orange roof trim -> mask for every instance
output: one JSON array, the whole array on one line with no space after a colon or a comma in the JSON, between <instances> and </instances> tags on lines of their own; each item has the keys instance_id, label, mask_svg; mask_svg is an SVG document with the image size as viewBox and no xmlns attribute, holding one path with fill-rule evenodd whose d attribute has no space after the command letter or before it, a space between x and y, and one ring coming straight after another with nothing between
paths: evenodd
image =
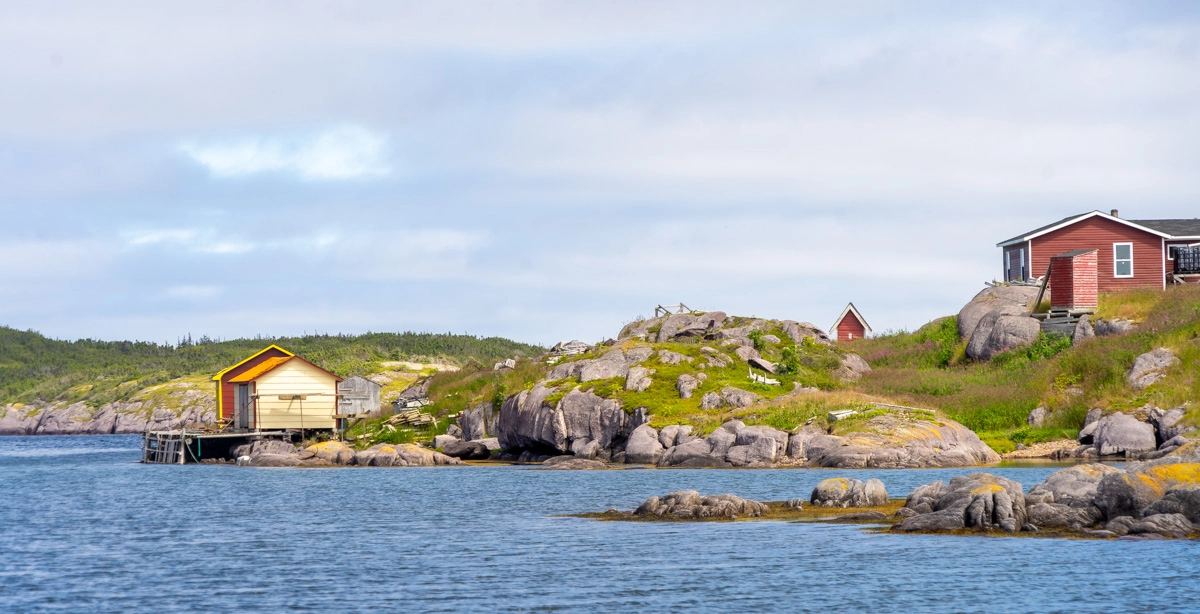
<instances>
[{"instance_id":1,"label":"orange roof trim","mask_svg":"<svg viewBox=\"0 0 1200 614\"><path fill-rule=\"evenodd\" d=\"M250 382L290 360L295 357L276 357L270 358L241 374L229 380L230 383L243 383Z\"/></svg>"},{"instance_id":2,"label":"orange roof trim","mask_svg":"<svg viewBox=\"0 0 1200 614\"><path fill-rule=\"evenodd\" d=\"M278 350L290 357L295 355L293 353L279 346L272 344L241 361L227 368L222 370L212 377L212 381L218 381L228 372L250 361L264 353L272 349Z\"/></svg>"}]
</instances>

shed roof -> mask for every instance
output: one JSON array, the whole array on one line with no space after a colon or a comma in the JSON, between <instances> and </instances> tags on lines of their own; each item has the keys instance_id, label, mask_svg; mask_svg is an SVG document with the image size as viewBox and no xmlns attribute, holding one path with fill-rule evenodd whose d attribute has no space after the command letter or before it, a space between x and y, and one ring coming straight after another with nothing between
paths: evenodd
<instances>
[{"instance_id":1,"label":"shed roof","mask_svg":"<svg viewBox=\"0 0 1200 614\"><path fill-rule=\"evenodd\" d=\"M268 359L245 372L231 379L229 383L245 383L253 381L288 362L293 360L297 360L305 363L329 375L339 382L344 380L334 374L327 371L304 359L297 356L290 356L288 357L276 357Z\"/></svg>"},{"instance_id":2,"label":"shed roof","mask_svg":"<svg viewBox=\"0 0 1200 614\"><path fill-rule=\"evenodd\" d=\"M1165 238L1173 238L1172 234L1146 225L1147 222L1159 222L1188 221L1183 220L1135 221L1127 220L1095 210L1090 212L1068 217L1017 236L997 244L997 247L1004 247L1026 241L1092 217L1099 217L1139 230Z\"/></svg>"},{"instance_id":3,"label":"shed roof","mask_svg":"<svg viewBox=\"0 0 1200 614\"><path fill-rule=\"evenodd\" d=\"M241 361L233 365L222 370L212 377L212 381L219 381L226 373L256 358L264 353L274 349L288 356L294 356L294 354L285 349L273 344L272 344Z\"/></svg>"},{"instance_id":4,"label":"shed roof","mask_svg":"<svg viewBox=\"0 0 1200 614\"><path fill-rule=\"evenodd\" d=\"M869 334L873 331L851 301L847 306L834 322L834 323L830 330L833 332L835 337L838 325L841 323L848 314L852 314L863 326L865 333Z\"/></svg>"}]
</instances>

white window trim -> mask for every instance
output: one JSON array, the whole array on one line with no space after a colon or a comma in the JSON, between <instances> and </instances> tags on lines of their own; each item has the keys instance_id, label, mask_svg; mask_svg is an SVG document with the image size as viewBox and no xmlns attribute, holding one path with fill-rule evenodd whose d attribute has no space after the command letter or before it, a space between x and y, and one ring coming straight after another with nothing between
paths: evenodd
<instances>
[{"instance_id":1,"label":"white window trim","mask_svg":"<svg viewBox=\"0 0 1200 614\"><path fill-rule=\"evenodd\" d=\"M1113 274L1115 278L1133 278L1135 273L1134 264L1134 254L1133 243L1129 242L1113 243L1113 254L1114 258L1113 267ZM1118 259L1117 254L1117 248L1120 246L1129 246L1129 256L1128 260L1130 273L1127 275L1118 274L1117 269L1118 262L1125 261L1125 259Z\"/></svg>"},{"instance_id":2,"label":"white window trim","mask_svg":"<svg viewBox=\"0 0 1200 614\"><path fill-rule=\"evenodd\" d=\"M1011 274L1012 267L1011 266L1011 251L1005 249L1004 253L1005 261L1005 281L1009 282L1013 280Z\"/></svg>"}]
</instances>

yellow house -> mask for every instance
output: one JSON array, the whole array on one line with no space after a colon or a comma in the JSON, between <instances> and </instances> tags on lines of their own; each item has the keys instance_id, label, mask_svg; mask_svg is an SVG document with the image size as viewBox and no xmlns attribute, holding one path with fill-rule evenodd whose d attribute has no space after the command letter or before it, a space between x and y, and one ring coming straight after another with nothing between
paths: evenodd
<instances>
[{"instance_id":1,"label":"yellow house","mask_svg":"<svg viewBox=\"0 0 1200 614\"><path fill-rule=\"evenodd\" d=\"M305 429L332 429L336 427L335 416L338 407L337 386L341 378L297 356L280 356L267 359L229 380L229 384L235 387L237 397L248 399L247 427L260 430Z\"/></svg>"}]
</instances>

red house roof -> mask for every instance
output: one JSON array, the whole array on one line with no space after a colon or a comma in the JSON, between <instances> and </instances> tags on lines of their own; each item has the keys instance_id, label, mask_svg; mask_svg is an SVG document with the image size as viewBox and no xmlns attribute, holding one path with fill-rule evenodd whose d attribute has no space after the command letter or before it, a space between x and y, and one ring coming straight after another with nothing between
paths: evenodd
<instances>
[{"instance_id":1,"label":"red house roof","mask_svg":"<svg viewBox=\"0 0 1200 614\"><path fill-rule=\"evenodd\" d=\"M997 244L997 247L1005 247L1024 242L1093 217L1098 217L1122 224L1131 228L1169 239L1178 238L1176 235L1156 229L1150 226L1158 226L1163 228L1180 229L1185 228L1192 229L1191 225L1176 224L1173 222L1189 222L1189 220L1150 220L1136 221L1126 220L1097 210L1088 213L1072 216L1022 234ZM1200 232L1200 220L1196 220L1194 230Z\"/></svg>"}]
</instances>

